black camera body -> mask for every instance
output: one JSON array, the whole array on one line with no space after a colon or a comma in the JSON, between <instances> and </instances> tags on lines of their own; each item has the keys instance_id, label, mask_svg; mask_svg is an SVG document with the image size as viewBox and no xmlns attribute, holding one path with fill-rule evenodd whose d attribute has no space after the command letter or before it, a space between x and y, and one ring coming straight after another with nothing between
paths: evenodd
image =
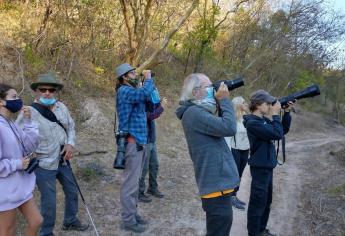
<instances>
[{"instance_id":1,"label":"black camera body","mask_svg":"<svg viewBox=\"0 0 345 236\"><path fill-rule=\"evenodd\" d=\"M129 137L129 133L125 131L119 131L115 133L115 136L117 144L117 151L115 159L113 164L113 168L116 169L125 169L125 154L127 143L127 138Z\"/></svg>"},{"instance_id":2,"label":"black camera body","mask_svg":"<svg viewBox=\"0 0 345 236\"><path fill-rule=\"evenodd\" d=\"M38 160L35 158L31 158L28 166L25 170L25 173L26 171L29 175L30 174L37 168L39 164L39 160Z\"/></svg>"},{"instance_id":3,"label":"black camera body","mask_svg":"<svg viewBox=\"0 0 345 236\"><path fill-rule=\"evenodd\" d=\"M284 97L282 97L279 99L278 100L281 104L282 107L284 107L288 105L288 102L295 102L295 100L317 96L321 94L319 86L314 84L306 88L296 92ZM273 104L274 105L275 101Z\"/></svg>"},{"instance_id":4,"label":"black camera body","mask_svg":"<svg viewBox=\"0 0 345 236\"><path fill-rule=\"evenodd\" d=\"M231 80L223 80L217 81L217 82L213 84L213 86L216 91L218 90L221 83L224 82L225 85L227 85L229 91L233 90L242 86L244 86L244 82L243 78L239 76L239 77L235 78L237 79Z\"/></svg>"}]
</instances>

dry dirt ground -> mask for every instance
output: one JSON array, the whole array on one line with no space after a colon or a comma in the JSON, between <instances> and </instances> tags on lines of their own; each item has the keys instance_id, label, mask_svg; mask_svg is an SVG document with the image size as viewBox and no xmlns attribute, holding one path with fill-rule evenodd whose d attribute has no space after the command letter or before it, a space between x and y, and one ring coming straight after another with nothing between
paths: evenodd
<instances>
[{"instance_id":1,"label":"dry dirt ground","mask_svg":"<svg viewBox=\"0 0 345 236\"><path fill-rule=\"evenodd\" d=\"M334 235L341 236L345 235L345 195L345 188L344 184L345 174L345 156L342 152L345 148L345 128L324 119L316 114L299 111L293 115L293 122L291 130L287 137L287 161L283 166L279 166L275 169L274 182L274 196L269 223L270 229L279 235ZM179 121L174 117L174 109L172 105L158 121L158 148L160 163L159 185L166 197L162 199L153 199L152 203L139 203L139 212L150 221L148 229L143 235L205 235L205 216L197 193L192 164L187 152L186 144ZM83 108L92 107L89 114L84 114L80 120L77 151L79 152L72 164L82 190L100 235L110 236L115 235L125 236L136 235L120 230L120 210L119 195L121 171L112 169L115 151L111 125L112 101L104 100L98 108L93 102L84 104ZM246 226L246 212L234 211L234 218L231 235L236 236L247 235ZM91 227L88 232L79 233L65 232L60 230L63 212L63 195L59 187L58 210L55 235L95 235ZM247 166L243 177L239 197L248 203L251 177ZM84 221L89 221L84 208L80 203L80 218ZM85 126L98 126L89 120L102 120L103 125L95 130ZM21 219L18 235L21 235L23 224ZM92 112L96 110L94 113L102 117L98 118L92 117ZM37 203L39 195L36 190ZM105 111L105 115L97 109Z\"/></svg>"}]
</instances>

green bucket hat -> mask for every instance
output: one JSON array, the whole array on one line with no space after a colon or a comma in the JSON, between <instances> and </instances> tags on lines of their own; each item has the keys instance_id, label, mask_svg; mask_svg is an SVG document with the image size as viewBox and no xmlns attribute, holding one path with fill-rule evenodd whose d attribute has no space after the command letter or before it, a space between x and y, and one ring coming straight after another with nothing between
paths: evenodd
<instances>
[{"instance_id":1,"label":"green bucket hat","mask_svg":"<svg viewBox=\"0 0 345 236\"><path fill-rule=\"evenodd\" d=\"M56 87L59 91L60 90L64 87L63 86L62 84L58 82L56 74L53 72L49 72L45 74L42 74L38 75L38 77L37 82L32 83L30 86L31 89L35 91L36 90L38 86L43 85L48 85Z\"/></svg>"}]
</instances>

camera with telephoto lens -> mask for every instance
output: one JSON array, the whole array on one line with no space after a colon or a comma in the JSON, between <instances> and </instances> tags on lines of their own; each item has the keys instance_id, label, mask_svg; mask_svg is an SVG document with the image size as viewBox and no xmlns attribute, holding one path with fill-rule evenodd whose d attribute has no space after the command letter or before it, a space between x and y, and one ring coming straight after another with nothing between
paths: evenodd
<instances>
[{"instance_id":1,"label":"camera with telephoto lens","mask_svg":"<svg viewBox=\"0 0 345 236\"><path fill-rule=\"evenodd\" d=\"M222 82L224 82L225 85L227 85L229 91L233 90L242 86L244 86L244 81L242 77L240 75L233 80L221 80L214 83L213 86L216 91L218 91L219 87Z\"/></svg>"},{"instance_id":2,"label":"camera with telephoto lens","mask_svg":"<svg viewBox=\"0 0 345 236\"><path fill-rule=\"evenodd\" d=\"M116 169L125 169L125 154L127 142L127 138L129 137L129 133L125 131L120 131L115 133L115 136L117 144L117 151L115 159L113 164L113 168Z\"/></svg>"},{"instance_id":3,"label":"camera with telephoto lens","mask_svg":"<svg viewBox=\"0 0 345 236\"><path fill-rule=\"evenodd\" d=\"M282 107L286 107L287 106L289 102L295 102L295 100L297 100L305 98L313 97L317 96L321 94L320 91L319 86L314 84L315 85L310 86L306 88L296 92L284 97L282 97L279 99L278 100L281 104ZM276 101L272 103L273 106L276 102Z\"/></svg>"},{"instance_id":4,"label":"camera with telephoto lens","mask_svg":"<svg viewBox=\"0 0 345 236\"><path fill-rule=\"evenodd\" d=\"M37 168L39 164L39 160L37 160L34 156L33 158L33 154L31 154L29 155L30 161L28 166L25 170L25 173L26 171L29 175L30 174Z\"/></svg>"}]
</instances>

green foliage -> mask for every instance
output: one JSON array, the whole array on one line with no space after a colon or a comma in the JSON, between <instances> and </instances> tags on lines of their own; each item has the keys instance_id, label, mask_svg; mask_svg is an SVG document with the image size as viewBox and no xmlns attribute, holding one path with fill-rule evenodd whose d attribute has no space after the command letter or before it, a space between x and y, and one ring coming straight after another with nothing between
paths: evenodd
<instances>
[{"instance_id":1,"label":"green foliage","mask_svg":"<svg viewBox=\"0 0 345 236\"><path fill-rule=\"evenodd\" d=\"M24 60L26 64L29 69L26 71L31 74L29 75L34 75L40 72L44 67L44 60L39 54L35 52L30 44L29 44L24 48L23 57L24 55Z\"/></svg>"},{"instance_id":2,"label":"green foliage","mask_svg":"<svg viewBox=\"0 0 345 236\"><path fill-rule=\"evenodd\" d=\"M17 9L16 4L6 1L2 1L4 2L0 2L0 12L2 11L6 11L13 10Z\"/></svg>"},{"instance_id":3,"label":"green foliage","mask_svg":"<svg viewBox=\"0 0 345 236\"><path fill-rule=\"evenodd\" d=\"M89 182L93 180L94 180L100 176L104 176L105 174L103 168L97 163L88 163L87 165L78 169L78 173L84 180Z\"/></svg>"},{"instance_id":4,"label":"green foliage","mask_svg":"<svg viewBox=\"0 0 345 236\"><path fill-rule=\"evenodd\" d=\"M339 185L330 189L329 192L331 195L336 196L344 196L345 192L345 183L341 185Z\"/></svg>"},{"instance_id":5,"label":"green foliage","mask_svg":"<svg viewBox=\"0 0 345 236\"><path fill-rule=\"evenodd\" d=\"M293 91L296 91L307 87L313 84L317 84L321 86L324 84L324 79L322 75L319 75L306 70L305 70L301 72L300 73L294 87L293 86Z\"/></svg>"}]
</instances>

